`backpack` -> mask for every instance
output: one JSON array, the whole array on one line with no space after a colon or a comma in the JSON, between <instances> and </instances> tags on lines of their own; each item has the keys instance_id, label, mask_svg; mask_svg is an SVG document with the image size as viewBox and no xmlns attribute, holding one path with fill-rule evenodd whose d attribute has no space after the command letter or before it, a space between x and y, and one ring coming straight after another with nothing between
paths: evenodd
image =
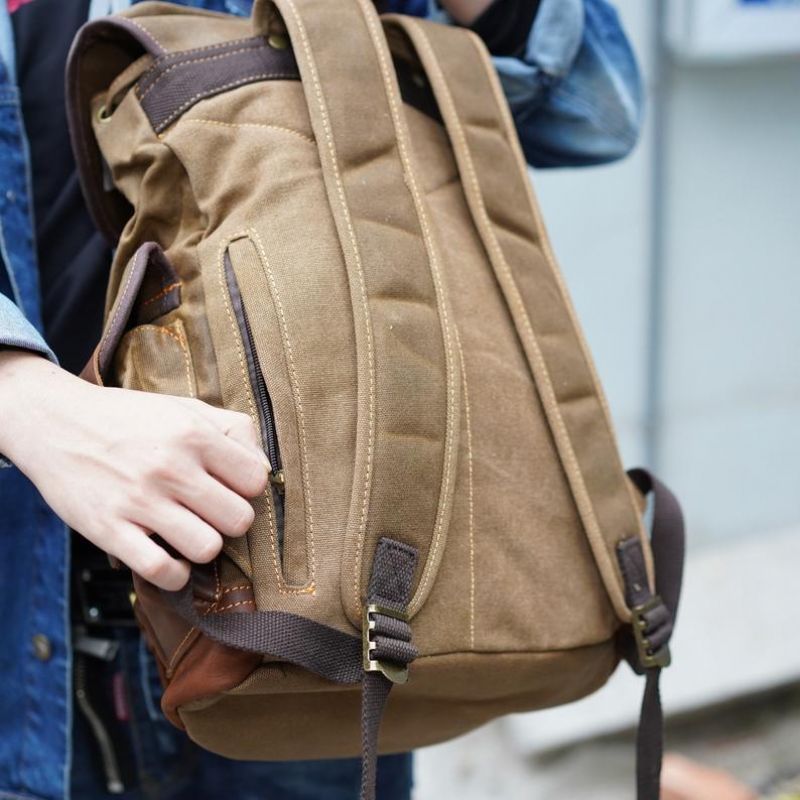
<instances>
[{"instance_id":1,"label":"backpack","mask_svg":"<svg viewBox=\"0 0 800 800\"><path fill-rule=\"evenodd\" d=\"M83 376L96 383L192 397L252 415L272 468L269 490L255 501L256 520L246 537L228 540L214 564L193 566L191 583L181 592L163 592L134 574L136 616L161 670L164 714L204 748L231 758L274 760L363 755L362 799L374 797L376 753L402 751L446 740L500 715L569 703L600 688L623 658L647 678L639 743L638 797L657 800L661 753L659 673L667 663L683 565L681 512L671 492L643 469L624 473L597 376L550 248L506 101L484 45L469 31L396 15L378 16L368 0L256 0L251 20L150 1L83 27L72 48L67 75L71 135L87 205L114 247L104 334ZM653 526L648 538L641 520L649 494Z\"/></svg>"}]
</instances>

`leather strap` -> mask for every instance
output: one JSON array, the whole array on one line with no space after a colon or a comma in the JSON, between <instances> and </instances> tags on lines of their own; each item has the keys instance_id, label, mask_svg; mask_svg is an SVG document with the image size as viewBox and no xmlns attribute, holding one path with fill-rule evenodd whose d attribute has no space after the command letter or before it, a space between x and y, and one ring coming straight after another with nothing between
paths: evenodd
<instances>
[{"instance_id":1,"label":"leather strap","mask_svg":"<svg viewBox=\"0 0 800 800\"><path fill-rule=\"evenodd\" d=\"M362 742L362 775L361 800L375 800L376 772L380 724L392 684L383 672L368 670L364 650L364 640L294 614L274 611L257 611L252 613L200 614L194 604L193 590L190 583L178 592L161 591L171 608L204 635L224 645L297 665L336 683L362 684L361 738ZM401 670L416 658L418 653L411 641L411 628L401 617L405 614L414 583L418 555L416 548L385 537L379 540L373 562L365 612L371 625L365 627L365 636L372 645L369 651L373 664ZM373 605L379 609L375 612L368 612Z\"/></svg>"},{"instance_id":2,"label":"leather strap","mask_svg":"<svg viewBox=\"0 0 800 800\"><path fill-rule=\"evenodd\" d=\"M663 715L659 687L661 671L669 662L669 644L677 613L681 589L685 546L684 521L678 500L666 486L644 469L633 469L627 474L644 496L651 494L653 498L651 542L656 579L655 592L650 588L642 545L638 537L624 540L618 544L618 557L625 584L626 601L633 612L633 626L639 626L638 636L634 635L632 627L623 630L620 639L620 651L637 674L644 674L646 680L637 735L637 800L660 800L660 778L663 749Z\"/></svg>"}]
</instances>

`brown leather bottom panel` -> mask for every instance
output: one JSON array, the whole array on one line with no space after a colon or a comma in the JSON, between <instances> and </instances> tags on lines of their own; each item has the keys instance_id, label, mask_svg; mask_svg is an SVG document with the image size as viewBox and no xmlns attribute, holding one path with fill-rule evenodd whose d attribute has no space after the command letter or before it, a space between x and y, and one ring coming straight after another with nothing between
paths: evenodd
<instances>
[{"instance_id":1,"label":"brown leather bottom panel","mask_svg":"<svg viewBox=\"0 0 800 800\"><path fill-rule=\"evenodd\" d=\"M559 652L492 654L468 653L420 658L413 666L409 683L393 690L381 730L380 749L383 753L405 751L451 739L502 715L560 705L581 698L604 684L618 663L612 642ZM202 747L229 758L255 760L285 760L319 758L355 757L360 753L360 687L323 684L314 689L290 668L271 666L260 669L232 692L179 708L179 715L190 737Z\"/></svg>"}]
</instances>

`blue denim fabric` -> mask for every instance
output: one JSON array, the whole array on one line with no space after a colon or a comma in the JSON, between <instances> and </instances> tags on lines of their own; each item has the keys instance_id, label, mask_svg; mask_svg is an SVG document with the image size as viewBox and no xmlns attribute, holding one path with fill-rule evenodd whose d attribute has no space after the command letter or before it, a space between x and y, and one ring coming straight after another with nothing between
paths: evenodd
<instances>
[{"instance_id":1,"label":"blue denim fabric","mask_svg":"<svg viewBox=\"0 0 800 800\"><path fill-rule=\"evenodd\" d=\"M249 800L356 800L360 786L360 759L272 763L233 761L203 751L165 720L159 709L161 689L155 666L138 634L132 630L123 630L117 635L121 646L116 662L106 666L107 672L120 672L123 677L129 720L124 726L122 735L130 745L141 786L121 794L108 795L101 770L97 769L96 746L80 713L76 713L74 760L71 783L71 795L77 800L156 800L218 800L225 797ZM378 796L383 800L409 800L412 781L412 758L410 754L381 757L378 774Z\"/></svg>"},{"instance_id":2,"label":"blue denim fabric","mask_svg":"<svg viewBox=\"0 0 800 800\"><path fill-rule=\"evenodd\" d=\"M68 612L69 543L66 529L45 504L36 490L17 469L0 469L0 676L0 799L59 800L70 796L70 778L75 782L75 800L92 800L105 796L96 771L87 764L90 751L81 722L73 727ZM523 59L495 59L529 163L541 166L596 164L625 156L636 140L641 113L641 87L636 63L612 7L602 0L542 0ZM153 691L153 664L145 653L130 654L142 645L136 635L123 649L121 667L129 684L151 685L134 704L140 729L139 761L156 796L174 800L229 796L278 800L342 800L356 796L359 765L352 760L293 764L242 764L195 751L191 776L180 781L169 767L187 740L161 719ZM14 47L5 0L0 2L0 342L53 356L42 337L27 147L13 72ZM411 757L382 758L379 797L396 800L409 797ZM249 14L251 0L184 0L187 5L240 14ZM396 11L442 17L432 0L392 0ZM119 9L127 0L91 0L93 14ZM45 637L47 648L34 650L34 636ZM75 736L74 769L71 769L73 728Z\"/></svg>"}]
</instances>

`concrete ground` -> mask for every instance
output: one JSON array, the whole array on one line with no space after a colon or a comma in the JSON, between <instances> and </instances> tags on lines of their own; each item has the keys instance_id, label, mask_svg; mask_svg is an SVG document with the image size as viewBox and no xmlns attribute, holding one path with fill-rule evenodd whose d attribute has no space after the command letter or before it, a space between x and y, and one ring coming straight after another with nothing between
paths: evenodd
<instances>
[{"instance_id":1,"label":"concrete ground","mask_svg":"<svg viewBox=\"0 0 800 800\"><path fill-rule=\"evenodd\" d=\"M520 752L514 741L511 729L500 720L456 741L420 751L417 760L415 800L616 800L633 800L634 748L632 732L604 737L556 751L529 755ZM800 774L800 685L795 685L669 720L667 727L668 748L698 761L727 770L766 796L775 796ZM721 796L708 800L727 800Z\"/></svg>"}]
</instances>

